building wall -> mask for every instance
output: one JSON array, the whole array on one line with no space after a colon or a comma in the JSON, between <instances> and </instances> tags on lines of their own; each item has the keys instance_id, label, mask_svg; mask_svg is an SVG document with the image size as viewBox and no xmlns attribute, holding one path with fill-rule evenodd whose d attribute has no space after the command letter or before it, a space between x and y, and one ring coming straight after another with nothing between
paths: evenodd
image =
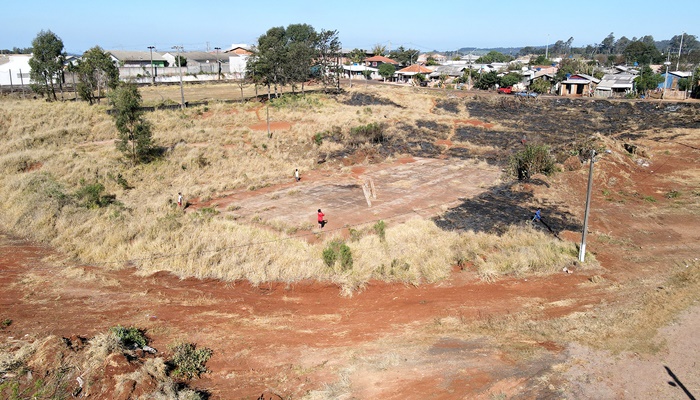
<instances>
[{"instance_id":1,"label":"building wall","mask_svg":"<svg viewBox=\"0 0 700 400\"><path fill-rule=\"evenodd\" d=\"M8 61L0 64L0 86L10 86L10 85L18 87L21 85L23 80L25 86L29 86L29 75L30 71L29 62L31 55L11 55L7 56L0 56ZM20 70L21 72L21 78L20 75Z\"/></svg>"}]
</instances>

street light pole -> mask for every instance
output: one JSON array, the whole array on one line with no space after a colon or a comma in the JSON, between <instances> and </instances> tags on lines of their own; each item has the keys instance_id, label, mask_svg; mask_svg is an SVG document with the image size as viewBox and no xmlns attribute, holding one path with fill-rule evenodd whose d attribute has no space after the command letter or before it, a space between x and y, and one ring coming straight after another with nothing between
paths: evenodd
<instances>
[{"instance_id":1,"label":"street light pole","mask_svg":"<svg viewBox=\"0 0 700 400\"><path fill-rule=\"evenodd\" d=\"M669 61L664 62L664 64L666 67L666 71L664 79L664 87L662 97L665 101L666 97L666 90L668 83L668 71L669 65L672 63Z\"/></svg>"},{"instance_id":2,"label":"street light pole","mask_svg":"<svg viewBox=\"0 0 700 400\"><path fill-rule=\"evenodd\" d=\"M579 251L579 261L584 263L585 255L586 241L588 221L589 214L590 208L590 203L592 188L593 172L593 168L596 154L595 150L591 150L591 154L589 174L586 201L583 226L582 239Z\"/></svg>"},{"instance_id":3,"label":"street light pole","mask_svg":"<svg viewBox=\"0 0 700 400\"><path fill-rule=\"evenodd\" d=\"M155 47L153 46L148 46L148 48L150 51L150 57L152 77L152 84L155 85L155 76L154 69L152 52Z\"/></svg>"},{"instance_id":4,"label":"street light pole","mask_svg":"<svg viewBox=\"0 0 700 400\"><path fill-rule=\"evenodd\" d=\"M218 80L222 79L221 78L221 63L219 59L219 50L221 50L221 48L219 47L215 47L217 60L218 72Z\"/></svg>"},{"instance_id":5,"label":"street light pole","mask_svg":"<svg viewBox=\"0 0 700 400\"><path fill-rule=\"evenodd\" d=\"M182 74L180 54L180 51L184 48L181 46L173 46L172 48L177 50L177 60L179 72L180 89L181 93L181 108L184 109L185 107L184 91L183 87Z\"/></svg>"}]
</instances>

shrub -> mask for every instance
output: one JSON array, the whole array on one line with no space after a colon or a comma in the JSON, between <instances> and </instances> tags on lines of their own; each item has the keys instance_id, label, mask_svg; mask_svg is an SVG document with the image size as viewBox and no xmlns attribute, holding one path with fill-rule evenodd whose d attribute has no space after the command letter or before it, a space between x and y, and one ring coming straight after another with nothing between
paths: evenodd
<instances>
[{"instance_id":1,"label":"shrub","mask_svg":"<svg viewBox=\"0 0 700 400\"><path fill-rule=\"evenodd\" d=\"M339 251L339 255L341 267L343 271L351 270L353 266L353 262L351 250L344 242L340 247Z\"/></svg>"},{"instance_id":2,"label":"shrub","mask_svg":"<svg viewBox=\"0 0 700 400\"><path fill-rule=\"evenodd\" d=\"M336 252L334 249L330 247L332 245L330 245L324 249L322 255L323 260L327 267L332 269L337 259Z\"/></svg>"},{"instance_id":3,"label":"shrub","mask_svg":"<svg viewBox=\"0 0 700 400\"><path fill-rule=\"evenodd\" d=\"M203 348L197 349L195 344L189 343L181 343L173 347L173 357L171 361L174 367L173 375L183 377L187 380L200 377L203 373L209 372L206 368L206 363L214 352L208 348Z\"/></svg>"},{"instance_id":4,"label":"shrub","mask_svg":"<svg viewBox=\"0 0 700 400\"><path fill-rule=\"evenodd\" d=\"M333 268L338 260L342 270L345 271L352 269L353 265L352 253L350 248L342 240L332 240L323 251L322 256L325 264L330 268Z\"/></svg>"},{"instance_id":5,"label":"shrub","mask_svg":"<svg viewBox=\"0 0 700 400\"><path fill-rule=\"evenodd\" d=\"M373 227L373 228L375 232L378 236L380 240L380 241L385 242L386 240L386 231L385 233L386 226L385 222L383 220L379 220Z\"/></svg>"},{"instance_id":6,"label":"shrub","mask_svg":"<svg viewBox=\"0 0 700 400\"><path fill-rule=\"evenodd\" d=\"M380 143L384 142L386 138L384 135L385 126L381 123L372 123L368 124L351 128L350 134L351 136L350 140L352 144L358 145L367 142L376 143Z\"/></svg>"},{"instance_id":7,"label":"shrub","mask_svg":"<svg viewBox=\"0 0 700 400\"><path fill-rule=\"evenodd\" d=\"M126 328L119 325L110 328L110 332L120 339L121 343L126 347L131 347L135 346L142 347L148 345L148 340L143 331L137 328L133 327Z\"/></svg>"},{"instance_id":8,"label":"shrub","mask_svg":"<svg viewBox=\"0 0 700 400\"><path fill-rule=\"evenodd\" d=\"M316 133L313 138L315 144L319 146L322 144L323 134L324 133Z\"/></svg>"},{"instance_id":9,"label":"shrub","mask_svg":"<svg viewBox=\"0 0 700 400\"><path fill-rule=\"evenodd\" d=\"M105 189L105 187L100 183L95 183L91 184L84 184L75 194L76 198L80 201L83 206L90 209L98 208L106 206L113 202L115 196L111 195L102 195Z\"/></svg>"},{"instance_id":10,"label":"shrub","mask_svg":"<svg viewBox=\"0 0 700 400\"><path fill-rule=\"evenodd\" d=\"M527 179L533 173L543 173L549 175L556 171L555 162L554 158L550 155L549 147L545 145L526 145L525 149L511 156L509 163L510 172L519 179Z\"/></svg>"}]
</instances>

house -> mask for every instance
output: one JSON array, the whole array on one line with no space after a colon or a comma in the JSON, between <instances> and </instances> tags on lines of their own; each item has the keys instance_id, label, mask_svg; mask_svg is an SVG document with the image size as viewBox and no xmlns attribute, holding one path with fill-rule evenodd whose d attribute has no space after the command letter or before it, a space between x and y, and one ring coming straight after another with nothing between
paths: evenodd
<instances>
[{"instance_id":1,"label":"house","mask_svg":"<svg viewBox=\"0 0 700 400\"><path fill-rule=\"evenodd\" d=\"M119 67L151 67L151 61L155 67L166 67L166 59L160 54L156 52L144 51L133 51L109 50L107 52L114 63Z\"/></svg>"},{"instance_id":2,"label":"house","mask_svg":"<svg viewBox=\"0 0 700 400\"><path fill-rule=\"evenodd\" d=\"M230 53L238 55L247 56L249 56L253 54L252 49L253 51L252 46L245 44L232 44L230 48L228 49L223 51L223 53Z\"/></svg>"},{"instance_id":3,"label":"house","mask_svg":"<svg viewBox=\"0 0 700 400\"><path fill-rule=\"evenodd\" d=\"M419 55L416 61L417 63L425 65L430 57L431 58L440 65L446 61L447 61L447 57L444 55L437 53L424 53Z\"/></svg>"},{"instance_id":4,"label":"house","mask_svg":"<svg viewBox=\"0 0 700 400\"><path fill-rule=\"evenodd\" d=\"M250 54L239 54L231 51L228 55L229 72L231 73L234 79L241 79L245 78L246 74L247 66L247 62L250 57Z\"/></svg>"},{"instance_id":5,"label":"house","mask_svg":"<svg viewBox=\"0 0 700 400\"><path fill-rule=\"evenodd\" d=\"M383 64L392 64L398 67L399 63L389 58L382 56L371 56L373 57L366 58L364 61L365 66L374 68L378 68Z\"/></svg>"},{"instance_id":6,"label":"house","mask_svg":"<svg viewBox=\"0 0 700 400\"><path fill-rule=\"evenodd\" d=\"M447 76L448 78L453 79L458 78L463 76L468 67L467 65L439 65L428 75L430 79L439 79L443 75Z\"/></svg>"},{"instance_id":7,"label":"house","mask_svg":"<svg viewBox=\"0 0 700 400\"><path fill-rule=\"evenodd\" d=\"M27 54L12 54L10 55L0 55L0 86L10 86L17 87L30 85L30 70L29 61L33 55Z\"/></svg>"},{"instance_id":8,"label":"house","mask_svg":"<svg viewBox=\"0 0 700 400\"><path fill-rule=\"evenodd\" d=\"M348 79L352 79L365 78L366 74L369 75L369 79L379 79L383 78L378 74L378 68L374 68L363 65L354 64L350 65L344 65L342 66L344 74Z\"/></svg>"},{"instance_id":9,"label":"house","mask_svg":"<svg viewBox=\"0 0 700 400\"><path fill-rule=\"evenodd\" d=\"M589 75L583 74L574 74L572 75L568 75L566 79L560 83L559 90L559 96L592 96L596 85L600 82L600 80Z\"/></svg>"},{"instance_id":10,"label":"house","mask_svg":"<svg viewBox=\"0 0 700 400\"><path fill-rule=\"evenodd\" d=\"M625 96L628 93L632 92L634 87L634 81L636 75L628 73L621 73L617 74L605 74L595 89L595 97L605 98Z\"/></svg>"},{"instance_id":11,"label":"house","mask_svg":"<svg viewBox=\"0 0 700 400\"><path fill-rule=\"evenodd\" d=\"M426 76L426 77L434 71L429 68L422 66L418 64L414 64L397 71L396 74L400 80L404 81L404 82L408 81L418 74L422 74Z\"/></svg>"},{"instance_id":12,"label":"house","mask_svg":"<svg viewBox=\"0 0 700 400\"><path fill-rule=\"evenodd\" d=\"M677 99L679 100L686 99L688 94L686 90L681 91L679 88L679 80L684 79L688 80L692 79L692 72L676 71L670 71L661 74L665 80L658 85L658 89L663 91L663 97Z\"/></svg>"}]
</instances>

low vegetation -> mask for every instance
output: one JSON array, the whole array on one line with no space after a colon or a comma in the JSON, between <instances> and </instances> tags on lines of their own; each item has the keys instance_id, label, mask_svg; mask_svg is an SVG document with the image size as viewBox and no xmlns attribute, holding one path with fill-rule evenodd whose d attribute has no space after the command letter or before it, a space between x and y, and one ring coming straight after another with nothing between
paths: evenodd
<instances>
[{"instance_id":1,"label":"low vegetation","mask_svg":"<svg viewBox=\"0 0 700 400\"><path fill-rule=\"evenodd\" d=\"M303 239L286 240L300 229L253 218L245 223L220 214L216 204L183 213L173 202L179 191L185 192L185 207L193 203L187 199L209 200L226 191L262 188L278 182L296 168L307 171L326 166L316 164L316 160L339 158L348 152L387 148L389 136L399 144L409 136L387 124L387 120L412 121L420 117L422 126L450 127L451 121L426 121L432 102L431 96L404 98L400 95L389 101L373 94L363 94L362 102L376 101L378 105L356 107L337 102L329 95L311 94L273 99L272 119L296 122L288 133L268 138L266 132L248 128L265 118L264 110L253 104L211 104L205 109L159 110L145 114L135 109L141 97L128 85L113 92L113 99L122 99L116 121L106 113L106 104L96 105L3 100L0 134L6 142L0 154L1 187L8 207L0 216L0 221L14 233L48 243L66 253L96 265L114 269L133 263L145 274L165 269L181 276L210 277L225 280L247 279L254 284L271 281L293 282L308 279L336 281L348 295L373 279L419 284L446 278L455 264L471 263L483 279L492 280L501 275L541 274L551 272L571 261L553 238L543 236L517 251L521 235L516 229L503 236L442 231L429 221L418 220L389 227L383 220L362 229L375 235L355 234L346 243L328 236L320 244L309 244ZM533 171L551 173L554 166L546 146L530 146L514 158ZM501 255L506 266L495 267L495 258L478 253L494 251L486 245L474 246L470 241L507 241L511 235L514 248L510 255ZM541 243L550 247L549 253L531 248ZM163 150L159 158L151 158L154 146Z\"/></svg>"}]
</instances>

